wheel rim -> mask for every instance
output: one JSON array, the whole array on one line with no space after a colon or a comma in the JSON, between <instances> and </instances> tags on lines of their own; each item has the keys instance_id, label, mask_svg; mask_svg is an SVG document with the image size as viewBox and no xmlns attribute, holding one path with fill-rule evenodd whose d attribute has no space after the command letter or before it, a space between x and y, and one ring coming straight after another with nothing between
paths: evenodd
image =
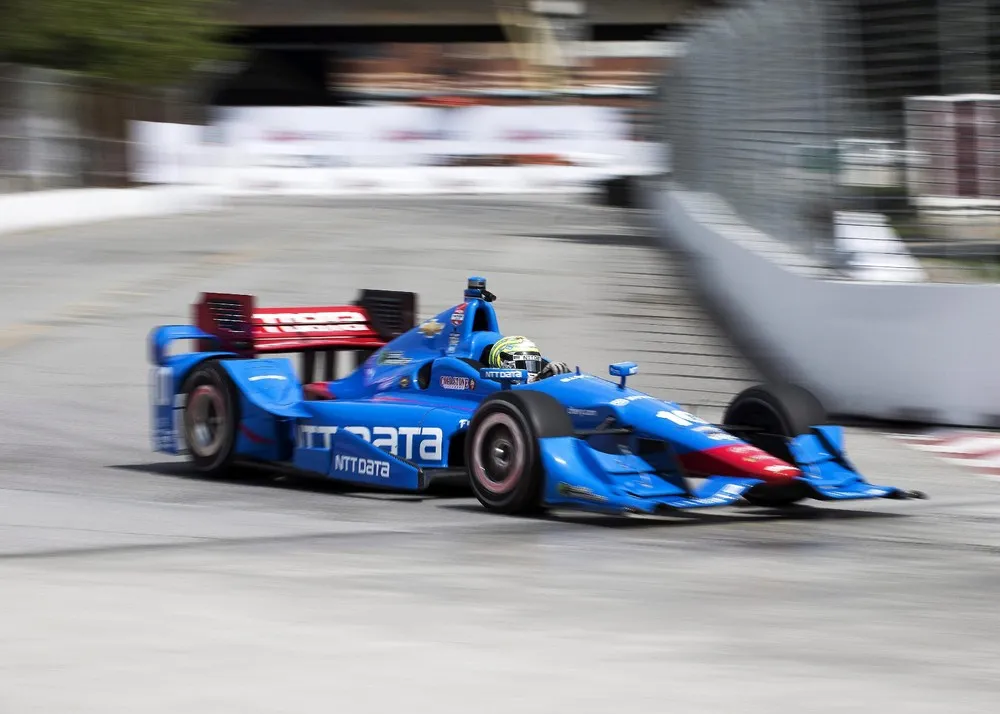
<instances>
[{"instance_id":1,"label":"wheel rim","mask_svg":"<svg viewBox=\"0 0 1000 714\"><path fill-rule=\"evenodd\" d=\"M226 411L222 394L215 386L203 385L198 387L190 394L185 411L185 418L187 425L188 444L193 453L201 457L210 457L217 453L225 438Z\"/></svg>"},{"instance_id":2,"label":"wheel rim","mask_svg":"<svg viewBox=\"0 0 1000 714\"><path fill-rule=\"evenodd\" d=\"M513 418L507 414L497 413L486 416L473 437L471 470L473 476L481 487L492 494L501 495L510 492L523 476L526 464L526 444L521 428Z\"/></svg>"}]
</instances>

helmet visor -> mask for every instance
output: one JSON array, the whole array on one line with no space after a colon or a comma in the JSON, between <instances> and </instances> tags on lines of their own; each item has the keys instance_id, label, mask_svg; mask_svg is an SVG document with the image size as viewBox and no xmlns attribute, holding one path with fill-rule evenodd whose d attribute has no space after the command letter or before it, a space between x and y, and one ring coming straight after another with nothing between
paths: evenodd
<instances>
[{"instance_id":1,"label":"helmet visor","mask_svg":"<svg viewBox=\"0 0 1000 714\"><path fill-rule=\"evenodd\" d=\"M514 353L511 358L514 368L528 371L532 375L538 374L542 368L542 359L540 354L536 353Z\"/></svg>"}]
</instances>

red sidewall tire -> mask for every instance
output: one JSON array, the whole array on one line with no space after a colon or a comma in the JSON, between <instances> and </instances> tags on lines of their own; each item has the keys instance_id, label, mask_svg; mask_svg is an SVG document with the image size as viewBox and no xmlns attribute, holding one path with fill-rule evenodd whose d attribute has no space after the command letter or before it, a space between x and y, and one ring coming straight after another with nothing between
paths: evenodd
<instances>
[{"instance_id":1,"label":"red sidewall tire","mask_svg":"<svg viewBox=\"0 0 1000 714\"><path fill-rule=\"evenodd\" d=\"M183 434L192 464L199 473L211 476L221 476L228 472L234 460L238 426L240 422L239 397L234 384L225 369L217 360L210 360L197 365L185 379L182 389L185 399L183 419Z\"/></svg>"},{"instance_id":2,"label":"red sidewall tire","mask_svg":"<svg viewBox=\"0 0 1000 714\"><path fill-rule=\"evenodd\" d=\"M539 392L504 391L492 395L482 403L471 421L465 444L465 460L472 489L478 500L489 511L510 514L532 514L542 510L545 479L539 440L546 437L572 435L572 424L564 408L550 396Z\"/></svg>"}]
</instances>

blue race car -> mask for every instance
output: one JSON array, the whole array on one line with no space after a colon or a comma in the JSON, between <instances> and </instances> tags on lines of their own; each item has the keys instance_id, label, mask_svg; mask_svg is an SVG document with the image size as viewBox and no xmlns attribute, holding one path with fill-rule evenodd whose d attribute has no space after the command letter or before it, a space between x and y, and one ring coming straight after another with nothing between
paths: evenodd
<instances>
[{"instance_id":1,"label":"blue race car","mask_svg":"<svg viewBox=\"0 0 1000 714\"><path fill-rule=\"evenodd\" d=\"M829 500L921 498L922 493L866 483L845 455L842 428L830 425L819 401L801 387L785 384L752 387L733 398L720 425L710 424L678 406L627 387L626 380L638 370L631 361L609 365L611 381L542 359L524 338L503 337L485 278L469 278L462 302L417 325L414 293L365 290L352 305L296 308L257 308L253 296L206 293L195 306L195 325L160 326L149 335L153 373L153 437L155 451L188 455L196 471L209 476L222 475L236 463L256 462L359 485L412 492L423 491L438 478L463 477L486 510L512 514L566 507L613 513L665 514L685 509L747 503L775 508L808 499ZM338 357L354 355L348 375L337 379ZM170 354L171 345L194 340L196 350ZM282 353L300 356L299 372L288 357L267 356ZM322 378L318 378L318 357L324 357Z\"/></svg>"}]
</instances>

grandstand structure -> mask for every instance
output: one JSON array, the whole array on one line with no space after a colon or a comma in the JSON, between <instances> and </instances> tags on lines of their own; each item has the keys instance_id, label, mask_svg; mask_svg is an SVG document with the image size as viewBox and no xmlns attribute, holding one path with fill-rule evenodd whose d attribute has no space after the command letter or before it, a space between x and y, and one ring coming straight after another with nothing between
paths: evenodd
<instances>
[{"instance_id":1,"label":"grandstand structure","mask_svg":"<svg viewBox=\"0 0 1000 714\"><path fill-rule=\"evenodd\" d=\"M240 29L232 40L247 49L240 69L215 87L213 105L345 105L384 102L451 104L511 104L569 102L646 109L655 79L682 47L671 39L695 9L712 3L701 0L405 0L236 0L228 6L226 20Z\"/></svg>"}]
</instances>

